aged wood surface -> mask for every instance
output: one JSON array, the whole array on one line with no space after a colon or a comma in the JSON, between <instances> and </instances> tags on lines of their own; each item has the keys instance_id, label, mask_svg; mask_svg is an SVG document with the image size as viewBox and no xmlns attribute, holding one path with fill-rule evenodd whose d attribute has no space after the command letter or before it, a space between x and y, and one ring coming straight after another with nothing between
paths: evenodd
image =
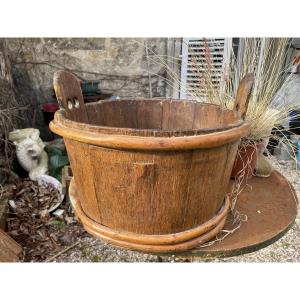
<instances>
[{"instance_id":1,"label":"aged wood surface","mask_svg":"<svg viewBox=\"0 0 300 300\"><path fill-rule=\"evenodd\" d=\"M65 139L65 142L68 153L68 156L71 163L72 169L73 175L74 173L75 180L80 187L78 191L80 196L87 200L82 203L83 208L90 217L95 220L101 220L97 202L95 185L94 181L94 177L100 173L96 171L95 175L94 174L92 167L93 162L89 159L89 151L88 147L83 144L82 147L78 147L78 143L67 139Z\"/></svg>"},{"instance_id":2,"label":"aged wood surface","mask_svg":"<svg viewBox=\"0 0 300 300\"><path fill-rule=\"evenodd\" d=\"M213 217L216 211L221 207L229 180L230 174L238 143L228 145L207 150L176 151L171 153L122 151L97 147L66 139L66 144L79 195L87 200L81 203L85 213L92 219L106 226L119 230L145 234L163 234L180 232L200 225ZM220 155L224 158L219 163Z\"/></svg>"},{"instance_id":3,"label":"aged wood surface","mask_svg":"<svg viewBox=\"0 0 300 300\"><path fill-rule=\"evenodd\" d=\"M76 213L80 219L81 219L85 226L90 228L100 233L109 237L124 241L141 244L152 245L161 245L176 244L190 240L200 236L210 231L219 224L222 220L226 219L228 212L230 208L230 201L229 196L226 196L224 204L217 214L213 218L197 227L184 231L176 233L168 234L157 235L153 235L138 234L130 232L111 229L110 227L104 226L94 221L85 214L80 203L80 200L76 191L77 189L75 183L73 181L70 191L70 196L75 207Z\"/></svg>"},{"instance_id":4,"label":"aged wood surface","mask_svg":"<svg viewBox=\"0 0 300 300\"><path fill-rule=\"evenodd\" d=\"M64 137L82 210L92 225L88 228L96 235L110 240L119 239L121 235L110 237L103 228L121 233L122 237L126 233L139 235L139 242L123 239L121 246L142 245L140 249L147 251L148 247L142 236L177 234L190 230L199 234L188 240L181 240L175 244L159 244L155 246L157 251L182 251L205 241L223 227L226 217L220 219L210 231L204 233L200 230L206 223L215 218L224 201L232 167L240 138L248 134L249 124L242 120L240 112L220 108L219 106L191 101L160 99L147 99L145 100L109 100L85 105L84 118L79 121L80 116L68 117L68 112L59 111L50 126L54 132ZM243 96L248 89L244 89ZM241 95L238 99L245 99Z\"/></svg>"},{"instance_id":5,"label":"aged wood surface","mask_svg":"<svg viewBox=\"0 0 300 300\"><path fill-rule=\"evenodd\" d=\"M85 126L81 127L81 126L85 124L77 125L81 123L65 121L67 120L62 121L64 118L62 114L56 113L55 121L50 123L50 129L57 134L69 139L76 140L88 144L117 149L124 149L143 150L147 149L163 151L167 151L172 150L176 151L180 150L201 149L216 147L233 142L248 133L249 129L249 123L245 122L237 127L223 131L219 131L214 133L187 135L182 131L182 136L160 137L144 136L136 136L136 132L133 132L133 135L127 135L129 134L128 130L117 129L116 133L106 134L94 132ZM81 128L76 128L80 126Z\"/></svg>"},{"instance_id":6,"label":"aged wood surface","mask_svg":"<svg viewBox=\"0 0 300 300\"><path fill-rule=\"evenodd\" d=\"M221 131L239 126L242 122L239 113L228 109L223 109L217 105L188 100L190 101L167 99L140 99L132 100L122 99L120 100L103 100L85 105L89 121L84 124L71 122L70 119L60 118L60 121L65 123L68 127L70 125L78 129L83 128L96 133L119 133L127 135L152 136L163 136L167 137L185 135L205 134L205 133ZM65 113L61 112L57 117Z\"/></svg>"},{"instance_id":7,"label":"aged wood surface","mask_svg":"<svg viewBox=\"0 0 300 300\"><path fill-rule=\"evenodd\" d=\"M254 74L252 73L248 73L242 80L239 85L236 97L235 105L234 106L236 110L237 111L241 113L242 118L246 118L245 117L248 107L251 91L254 81Z\"/></svg>"},{"instance_id":8,"label":"aged wood surface","mask_svg":"<svg viewBox=\"0 0 300 300\"><path fill-rule=\"evenodd\" d=\"M73 179L70 185L70 197L76 211L76 213L82 222L86 230L93 235L109 243L125 248L138 250L146 252L156 252L160 253L169 252L182 252L191 249L208 241L214 237L224 227L230 204L229 198L227 197L224 205L220 212L214 218L198 227L182 232L176 234L158 235L143 235L120 231L113 230L107 227L95 222L86 216L81 207L80 200L77 195L76 188Z\"/></svg>"},{"instance_id":9,"label":"aged wood surface","mask_svg":"<svg viewBox=\"0 0 300 300\"><path fill-rule=\"evenodd\" d=\"M297 195L291 183L281 174L277 171L273 171L269 178L254 177L248 180L247 184L240 194L238 199L236 208L239 213L247 216L247 221L242 223L242 225L235 233L231 234L222 241L201 249L196 249L187 253L186 256L198 255L208 257L223 257L243 254L254 251L267 246L273 243L285 234L293 224L297 215L298 203ZM223 229L231 231L233 226L231 221ZM228 188L228 192L230 192L234 183L232 179ZM232 221L232 216L229 216L230 220Z\"/></svg>"},{"instance_id":10,"label":"aged wood surface","mask_svg":"<svg viewBox=\"0 0 300 300\"><path fill-rule=\"evenodd\" d=\"M67 166L63 167L62 172L61 182L62 186L62 191L63 195L65 195L67 194L70 183L71 180L73 176L71 168L68 164Z\"/></svg>"},{"instance_id":11,"label":"aged wood surface","mask_svg":"<svg viewBox=\"0 0 300 300\"><path fill-rule=\"evenodd\" d=\"M18 262L20 258L21 252L22 254L22 249L20 245L7 234L1 229L0 230L0 262Z\"/></svg>"},{"instance_id":12,"label":"aged wood surface","mask_svg":"<svg viewBox=\"0 0 300 300\"><path fill-rule=\"evenodd\" d=\"M75 121L80 122L88 122L88 118L85 107L82 93L81 89L80 82L72 73L65 71L57 71L54 76L54 88L58 102L61 108L61 105L65 110L68 118Z\"/></svg>"}]
</instances>

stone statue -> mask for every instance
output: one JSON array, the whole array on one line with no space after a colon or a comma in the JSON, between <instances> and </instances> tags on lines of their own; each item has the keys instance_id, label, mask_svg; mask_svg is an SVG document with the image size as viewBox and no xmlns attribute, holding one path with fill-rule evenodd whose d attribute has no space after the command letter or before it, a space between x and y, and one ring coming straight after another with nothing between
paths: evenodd
<instances>
[{"instance_id":1,"label":"stone statue","mask_svg":"<svg viewBox=\"0 0 300 300\"><path fill-rule=\"evenodd\" d=\"M264 154L264 152L269 142L269 140L268 138L264 138L258 148L257 165L256 163L255 174L258 177L269 177L273 171L275 169L274 168L268 157L267 158Z\"/></svg>"},{"instance_id":2,"label":"stone statue","mask_svg":"<svg viewBox=\"0 0 300 300\"><path fill-rule=\"evenodd\" d=\"M48 169L48 156L44 149L45 145L39 137L40 133L38 129L30 128L23 129L15 130L9 133L9 140L13 142L16 146L16 153L18 161L22 168L29 173L29 178L32 180L36 180L38 175L42 175L47 173Z\"/></svg>"}]
</instances>

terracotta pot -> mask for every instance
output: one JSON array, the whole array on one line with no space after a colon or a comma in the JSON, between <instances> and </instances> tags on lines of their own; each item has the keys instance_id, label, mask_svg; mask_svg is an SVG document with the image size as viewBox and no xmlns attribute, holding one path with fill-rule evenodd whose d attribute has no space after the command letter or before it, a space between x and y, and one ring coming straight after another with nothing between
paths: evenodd
<instances>
[{"instance_id":1,"label":"terracotta pot","mask_svg":"<svg viewBox=\"0 0 300 300\"><path fill-rule=\"evenodd\" d=\"M257 143L250 144L244 145L246 144L241 144L238 149L238 150L232 171L231 176L232 178L236 178L240 176L245 177L243 178L248 179L252 177L257 163L258 150L261 144L261 143L257 142Z\"/></svg>"}]
</instances>

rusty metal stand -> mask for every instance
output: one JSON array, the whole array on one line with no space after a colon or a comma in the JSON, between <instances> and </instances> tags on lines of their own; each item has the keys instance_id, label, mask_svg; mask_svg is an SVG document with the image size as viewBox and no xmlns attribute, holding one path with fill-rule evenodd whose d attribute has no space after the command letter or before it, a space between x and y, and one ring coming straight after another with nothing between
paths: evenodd
<instances>
[{"instance_id":1,"label":"rusty metal stand","mask_svg":"<svg viewBox=\"0 0 300 300\"><path fill-rule=\"evenodd\" d=\"M216 257L223 257L234 256L255 251L265 247L273 243L282 237L290 228L293 224L295 220L297 212L297 206L298 202L296 194L292 186L283 175L276 171L274 171L269 178L261 178L255 177L249 180L248 185L239 196L236 208L242 214L247 215L247 219L237 231L228 236L223 240L205 248L194 249L188 252L180 254L186 256L201 256L205 258ZM230 219L224 228L230 230Z\"/></svg>"}]
</instances>

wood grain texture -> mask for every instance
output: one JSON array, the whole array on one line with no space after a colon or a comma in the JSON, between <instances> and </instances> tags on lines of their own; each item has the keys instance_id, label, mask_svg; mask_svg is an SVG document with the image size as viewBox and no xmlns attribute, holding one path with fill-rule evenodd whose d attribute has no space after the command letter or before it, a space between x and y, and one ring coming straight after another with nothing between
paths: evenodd
<instances>
[{"instance_id":1,"label":"wood grain texture","mask_svg":"<svg viewBox=\"0 0 300 300\"><path fill-rule=\"evenodd\" d=\"M89 124L98 126L90 128L98 133L116 133L116 129L128 135L163 136L174 136L183 134L187 135L191 135L216 131L231 128L240 125L240 113L225 109L223 109L217 105L189 100L163 99L142 99L132 100L123 99L119 100L103 100L96 102L86 104L86 109L89 119Z\"/></svg>"},{"instance_id":2,"label":"wood grain texture","mask_svg":"<svg viewBox=\"0 0 300 300\"><path fill-rule=\"evenodd\" d=\"M64 136L82 208L88 217L102 225L115 230L151 235L172 234L197 227L213 218L222 205L240 138L247 133L249 125L239 119L241 115L229 110L222 110L216 105L200 105L194 102L164 101L148 100L144 103L138 100L123 101L119 100L89 106L89 118L95 123L99 122L116 126L125 125L147 127L141 130L134 128L111 127L107 133L107 127L100 128L96 125L90 125L68 120L63 114L57 113L51 129ZM206 133L201 131L212 119L217 128L224 125L224 130L219 129L215 132ZM152 136L151 126L161 126L161 137ZM193 135L185 136L186 132L178 130L180 126L192 129ZM113 116L115 111L116 120L112 120L107 116ZM132 112L132 121L128 121L129 112ZM232 123L234 127L225 127ZM178 135L172 136L176 130Z\"/></svg>"},{"instance_id":3,"label":"wood grain texture","mask_svg":"<svg viewBox=\"0 0 300 300\"><path fill-rule=\"evenodd\" d=\"M57 131L61 130L54 125L60 122L60 129L63 125L70 135L85 135L85 142L94 143L94 133L100 138L102 134L109 135L118 135L140 137L187 137L219 132L231 129L246 129L249 125L241 120L239 113L226 109L225 111L216 105L191 101L159 99L160 100L128 100L108 100L85 104L89 120L89 123L74 122L67 118L66 112L62 110L56 113L54 122L49 125L53 131ZM98 139L95 143L101 146L101 141ZM89 140L89 132L92 136ZM159 143L165 143L160 140ZM169 107L172 107L170 111Z\"/></svg>"},{"instance_id":4,"label":"wood grain texture","mask_svg":"<svg viewBox=\"0 0 300 300\"><path fill-rule=\"evenodd\" d=\"M74 116L78 121L71 120L67 111L60 111L55 114L55 119L50 125L51 130L64 137L71 164L82 209L85 215L100 226L121 232L142 235L162 235L175 234L198 228L214 218L222 205L240 138L248 134L249 124L242 119L240 113L214 105L190 101L163 99L129 100L125 99L101 101L85 105L82 111L84 117ZM195 241L182 241L182 249L203 241L197 236ZM160 249L168 251L173 248L168 246ZM68 85L67 80L59 85ZM134 241L122 241L126 243L134 243Z\"/></svg>"},{"instance_id":5,"label":"wood grain texture","mask_svg":"<svg viewBox=\"0 0 300 300\"><path fill-rule=\"evenodd\" d=\"M65 71L57 71L54 76L54 88L59 105L65 109L68 118L75 121L80 122L84 122L84 123L88 122L88 115L87 115L83 97L81 89L80 82L75 75L69 72Z\"/></svg>"},{"instance_id":6,"label":"wood grain texture","mask_svg":"<svg viewBox=\"0 0 300 300\"><path fill-rule=\"evenodd\" d=\"M79 141L88 144L115 149L152 150L167 151L172 150L174 151L194 149L205 149L219 146L236 141L248 133L250 125L248 122L239 122L232 127L226 128L222 130L204 132L192 131L187 132L185 131L178 131L175 136L169 131L157 131L158 135L150 130L136 130L112 127L108 128L89 125L71 121L65 117L63 112L56 112L54 121L50 122L50 129L57 134L67 138Z\"/></svg>"},{"instance_id":7,"label":"wood grain texture","mask_svg":"<svg viewBox=\"0 0 300 300\"><path fill-rule=\"evenodd\" d=\"M137 101L135 100L137 107L136 123L136 127L132 127L130 128L143 129L162 129L162 118L163 106L161 101L146 100L142 101ZM134 115L133 113L133 117L134 119Z\"/></svg>"},{"instance_id":8,"label":"wood grain texture","mask_svg":"<svg viewBox=\"0 0 300 300\"><path fill-rule=\"evenodd\" d=\"M274 170L268 178L264 178L254 177L250 179L248 183L239 195L238 200L236 204L236 208L239 213L247 216L247 222L244 222L238 230L228 236L223 241L201 249L197 249L185 254L185 257L193 255L198 255L210 258L213 257L222 257L239 255L258 250L273 243L284 235L292 226L297 216L298 202L297 195L291 183L280 173ZM231 214L228 217L229 221L223 229L229 231L233 229L232 222L234 218ZM235 183L232 179L227 189L230 194Z\"/></svg>"},{"instance_id":9,"label":"wood grain texture","mask_svg":"<svg viewBox=\"0 0 300 300\"><path fill-rule=\"evenodd\" d=\"M143 151L122 151L94 146L67 139L66 144L77 187L85 213L92 219L102 225L119 230L143 234L166 234L179 232L193 228L210 220L221 207L225 195L238 142L211 149L167 152Z\"/></svg>"},{"instance_id":10,"label":"wood grain texture","mask_svg":"<svg viewBox=\"0 0 300 300\"><path fill-rule=\"evenodd\" d=\"M83 210L76 190L77 190L74 180L72 182L72 186L70 189L70 198L75 209L77 216L81 219L84 224L92 229L112 238L134 243L143 244L155 245L174 244L180 243L195 238L208 232L218 225L228 214L230 207L230 200L227 194L221 209L217 213L213 218L199 226L193 228L188 230L176 233L159 235L152 235L138 234L130 232L119 230L113 229L109 227L102 225L88 217Z\"/></svg>"},{"instance_id":11,"label":"wood grain texture","mask_svg":"<svg viewBox=\"0 0 300 300\"><path fill-rule=\"evenodd\" d=\"M236 111L238 111L241 115L244 119L247 111L250 98L251 92L255 78L253 73L249 73L242 79L239 85L237 92L235 104L234 106Z\"/></svg>"},{"instance_id":12,"label":"wood grain texture","mask_svg":"<svg viewBox=\"0 0 300 300\"><path fill-rule=\"evenodd\" d=\"M1 229L0 230L0 262L18 262L22 253L22 247L14 240L7 234Z\"/></svg>"},{"instance_id":13,"label":"wood grain texture","mask_svg":"<svg viewBox=\"0 0 300 300\"><path fill-rule=\"evenodd\" d=\"M72 179L70 186L70 199L75 208L76 214L83 224L86 230L93 235L109 243L122 247L134 250L138 250L146 252L180 252L188 250L200 245L213 238L221 231L225 224L230 207L230 201L228 195L226 198L223 206L216 216L207 222L193 229L174 234L158 235L148 235L136 234L128 232L115 230L95 222L86 215L82 209L80 202L78 198L74 181Z\"/></svg>"},{"instance_id":14,"label":"wood grain texture","mask_svg":"<svg viewBox=\"0 0 300 300\"><path fill-rule=\"evenodd\" d=\"M297 208L298 202L296 193L290 183L279 172L275 171L269 177L264 179L255 177L251 179L251 183L241 192L237 206L239 212L248 216L248 221L244 223L241 228L230 235L220 242L204 248L199 248L183 254L185 257L199 255L209 258L214 257L223 257L237 255L255 251L269 245L279 239L292 226L297 214ZM91 220L85 217L82 218L78 215L87 231L99 238L103 239L107 242L119 246L124 246L117 242L120 240L131 242L125 246L129 249L139 249L141 235L126 234L125 240L122 233L112 230L110 233L107 227L101 228L97 223L94 228ZM148 248L141 250L147 252L153 252L149 245L156 245L157 240L152 241L156 236L142 236L143 241L149 238L146 244ZM71 196L71 200L79 200L76 194L76 187L70 188ZM232 216L230 215L230 222L225 223L224 230L232 230ZM227 191L230 195L234 181L231 181ZM77 214L83 211L75 204ZM260 210L260 215L256 212ZM159 236L160 239L165 236ZM199 246L196 243L194 247Z\"/></svg>"},{"instance_id":15,"label":"wood grain texture","mask_svg":"<svg viewBox=\"0 0 300 300\"><path fill-rule=\"evenodd\" d=\"M98 207L94 178L93 163L90 158L89 147L88 145L82 144L72 140L64 139L73 174L79 188L78 190L80 197L84 197L85 201L82 202L82 206L86 213L89 217L95 220L101 221L101 216Z\"/></svg>"},{"instance_id":16,"label":"wood grain texture","mask_svg":"<svg viewBox=\"0 0 300 300\"><path fill-rule=\"evenodd\" d=\"M112 238L99 232L99 230L95 230L89 227L85 227L86 231L103 240L108 243L112 244L119 247L125 248L131 250L137 250L148 253L168 253L183 252L194 248L199 246L212 239L223 229L226 221L224 218L220 223L209 232L190 240L180 243L173 245L172 244L168 245L152 245L133 243Z\"/></svg>"}]
</instances>

